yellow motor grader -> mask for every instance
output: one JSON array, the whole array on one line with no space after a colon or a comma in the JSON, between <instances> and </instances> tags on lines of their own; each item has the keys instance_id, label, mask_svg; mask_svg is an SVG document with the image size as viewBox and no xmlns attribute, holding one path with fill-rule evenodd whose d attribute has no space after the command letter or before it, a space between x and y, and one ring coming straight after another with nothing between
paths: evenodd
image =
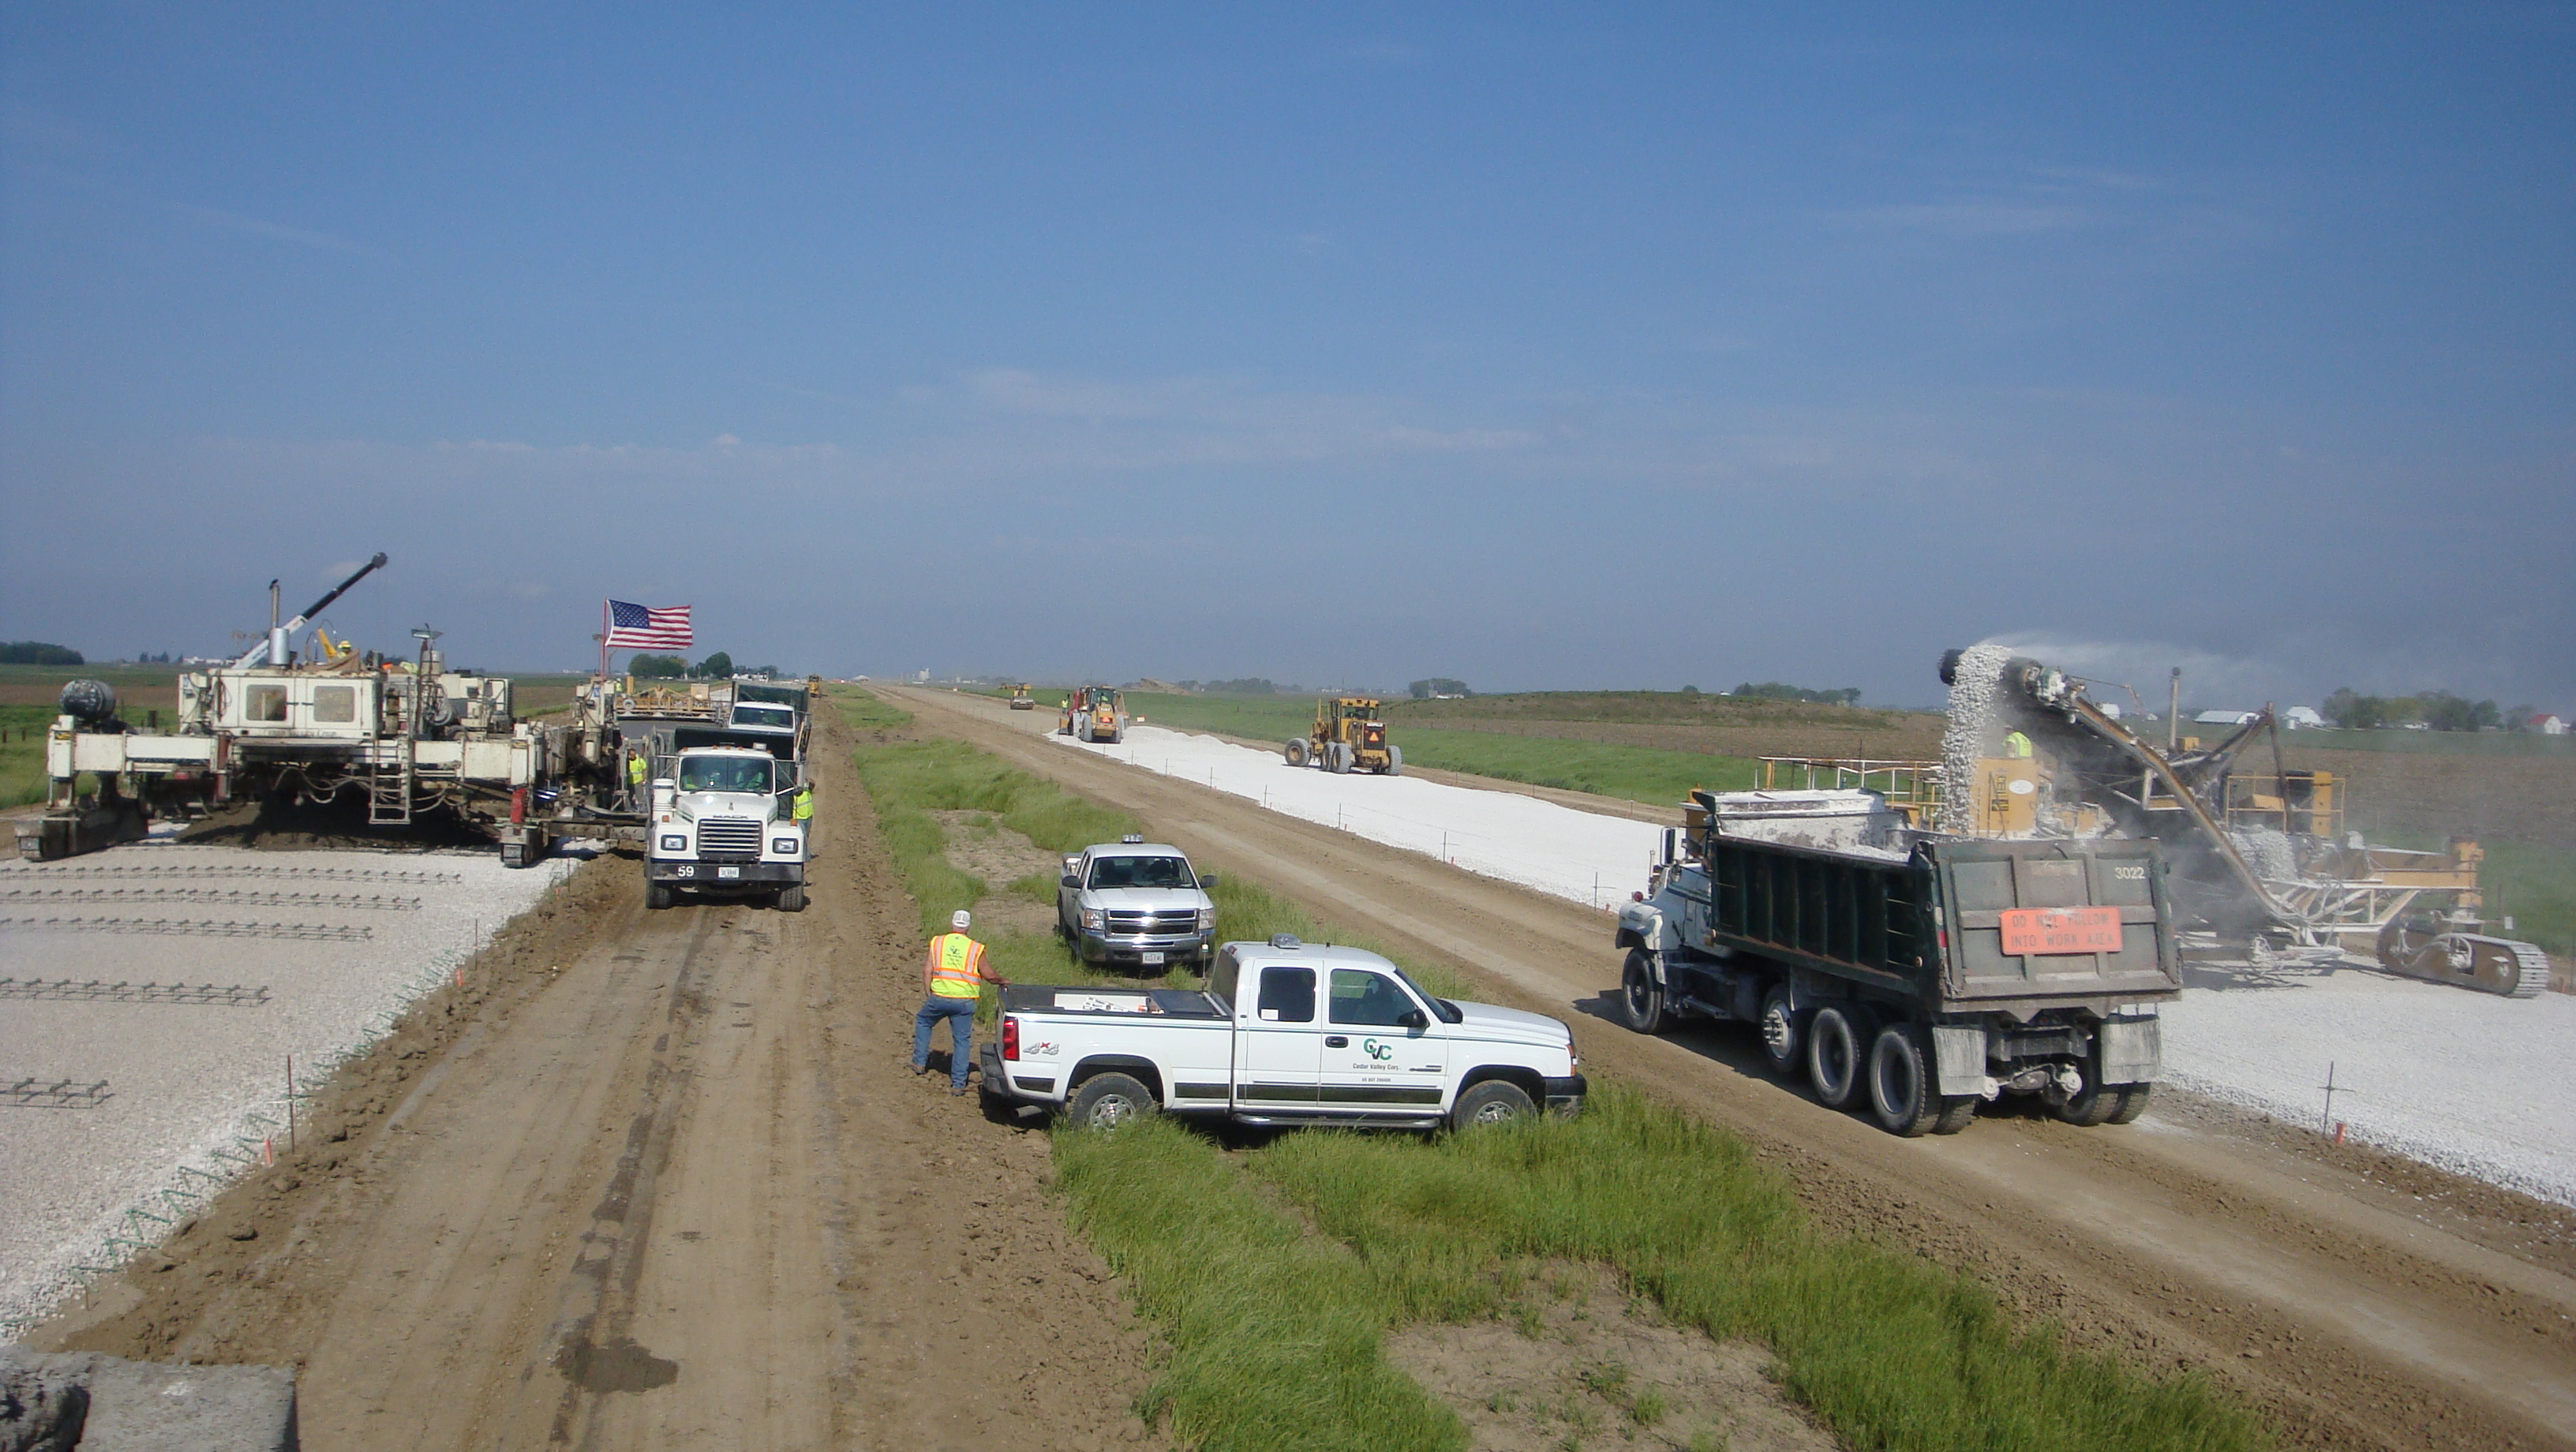
<instances>
[{"instance_id":1,"label":"yellow motor grader","mask_svg":"<svg viewBox=\"0 0 2576 1452\"><path fill-rule=\"evenodd\" d=\"M1329 772L1346 773L1356 770L1394 776L1402 774L1402 750L1388 741L1386 727L1379 715L1380 700L1374 698L1336 697L1318 700L1315 720L1308 737L1284 742L1284 757L1290 766L1315 765Z\"/></svg>"}]
</instances>

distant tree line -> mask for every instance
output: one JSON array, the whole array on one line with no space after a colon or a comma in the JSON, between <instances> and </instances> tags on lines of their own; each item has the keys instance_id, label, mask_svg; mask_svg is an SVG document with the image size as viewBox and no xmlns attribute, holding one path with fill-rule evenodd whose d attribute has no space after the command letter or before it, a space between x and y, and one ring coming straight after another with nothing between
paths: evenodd
<instances>
[{"instance_id":1,"label":"distant tree line","mask_svg":"<svg viewBox=\"0 0 2576 1452\"><path fill-rule=\"evenodd\" d=\"M1857 688L1814 690L1777 682L1750 683L1740 683L1729 695L1740 698L1822 704L1855 705L1863 693Z\"/></svg>"},{"instance_id":2,"label":"distant tree line","mask_svg":"<svg viewBox=\"0 0 2576 1452\"><path fill-rule=\"evenodd\" d=\"M2318 711L2331 724L2348 730L2419 726L2434 730L2468 732L2506 728L2525 731L2537 709L2529 705L2516 705L2508 710L2500 709L2495 701L2486 699L2472 701L2445 690L2390 697L2364 695L2342 687L2326 699Z\"/></svg>"},{"instance_id":3,"label":"distant tree line","mask_svg":"<svg viewBox=\"0 0 2576 1452\"><path fill-rule=\"evenodd\" d=\"M135 659L138 664L167 664L173 662L173 655L169 652L146 652L138 654Z\"/></svg>"},{"instance_id":4,"label":"distant tree line","mask_svg":"<svg viewBox=\"0 0 2576 1452\"><path fill-rule=\"evenodd\" d=\"M1267 678L1239 678L1235 679L1206 681L1185 680L1174 683L1188 691L1215 694L1248 695L1267 695L1279 693L1281 688Z\"/></svg>"},{"instance_id":5,"label":"distant tree line","mask_svg":"<svg viewBox=\"0 0 2576 1452\"><path fill-rule=\"evenodd\" d=\"M59 645L36 641L0 642L0 663L44 665L80 665L85 663L85 658L79 651Z\"/></svg>"},{"instance_id":6,"label":"distant tree line","mask_svg":"<svg viewBox=\"0 0 2576 1452\"><path fill-rule=\"evenodd\" d=\"M775 665L766 665L739 673L728 652L719 651L709 655L693 667L685 658L669 655L637 654L630 659L627 671L639 679L728 678L740 674L774 677L779 673Z\"/></svg>"},{"instance_id":7,"label":"distant tree line","mask_svg":"<svg viewBox=\"0 0 2576 1452\"><path fill-rule=\"evenodd\" d=\"M1411 682L1408 688L1410 696L1417 700L1431 699L1435 697L1469 697L1475 693L1463 682L1452 678L1430 678Z\"/></svg>"}]
</instances>

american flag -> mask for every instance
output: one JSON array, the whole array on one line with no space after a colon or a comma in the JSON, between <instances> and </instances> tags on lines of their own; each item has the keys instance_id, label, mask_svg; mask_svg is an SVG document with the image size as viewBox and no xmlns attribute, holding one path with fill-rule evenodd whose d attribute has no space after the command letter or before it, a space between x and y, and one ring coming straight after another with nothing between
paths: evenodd
<instances>
[{"instance_id":1,"label":"american flag","mask_svg":"<svg viewBox=\"0 0 2576 1452\"><path fill-rule=\"evenodd\" d=\"M655 608L612 599L606 602L609 619L605 644L608 649L665 649L690 647L693 641L690 606Z\"/></svg>"}]
</instances>

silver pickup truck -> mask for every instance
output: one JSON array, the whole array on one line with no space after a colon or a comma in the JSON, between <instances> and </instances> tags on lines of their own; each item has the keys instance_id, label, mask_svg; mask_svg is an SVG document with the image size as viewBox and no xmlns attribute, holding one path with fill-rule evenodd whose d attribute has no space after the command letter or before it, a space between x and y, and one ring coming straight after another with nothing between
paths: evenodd
<instances>
[{"instance_id":1,"label":"silver pickup truck","mask_svg":"<svg viewBox=\"0 0 2576 1452\"><path fill-rule=\"evenodd\" d=\"M1573 1114L1586 1094L1566 1024L1538 1014L1433 996L1380 955L1344 946L1305 944L1283 934L1266 942L1229 942L1217 954L1203 989L1014 985L1003 990L999 1042L979 1046L985 1094L992 1099L1063 1110L1075 1124L1099 1129L1162 1111L1262 1125L1337 1125L1423 1129L1498 1121L1546 1110Z\"/></svg>"},{"instance_id":2,"label":"silver pickup truck","mask_svg":"<svg viewBox=\"0 0 2576 1452\"><path fill-rule=\"evenodd\" d=\"M1058 892L1059 927L1086 962L1160 972L1178 964L1203 969L1213 945L1216 909L1206 890L1217 879L1196 874L1180 849L1129 836L1116 843L1097 844L1064 857Z\"/></svg>"}]
</instances>

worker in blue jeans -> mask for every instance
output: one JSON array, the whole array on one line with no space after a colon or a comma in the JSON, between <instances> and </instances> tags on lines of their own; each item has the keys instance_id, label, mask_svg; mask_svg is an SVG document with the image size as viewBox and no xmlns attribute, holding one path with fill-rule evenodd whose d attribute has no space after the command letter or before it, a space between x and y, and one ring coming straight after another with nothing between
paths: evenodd
<instances>
[{"instance_id":1,"label":"worker in blue jeans","mask_svg":"<svg viewBox=\"0 0 2576 1452\"><path fill-rule=\"evenodd\" d=\"M952 917L952 932L931 939L923 971L925 1000L916 1014L912 1061L915 1076L928 1072L928 1053L933 1028L943 1017L949 1025L952 1050L950 1094L965 1095L972 1054L972 1026L983 983L1007 986L1007 981L991 973L986 964L984 946L969 936L970 912L960 909Z\"/></svg>"}]
</instances>

